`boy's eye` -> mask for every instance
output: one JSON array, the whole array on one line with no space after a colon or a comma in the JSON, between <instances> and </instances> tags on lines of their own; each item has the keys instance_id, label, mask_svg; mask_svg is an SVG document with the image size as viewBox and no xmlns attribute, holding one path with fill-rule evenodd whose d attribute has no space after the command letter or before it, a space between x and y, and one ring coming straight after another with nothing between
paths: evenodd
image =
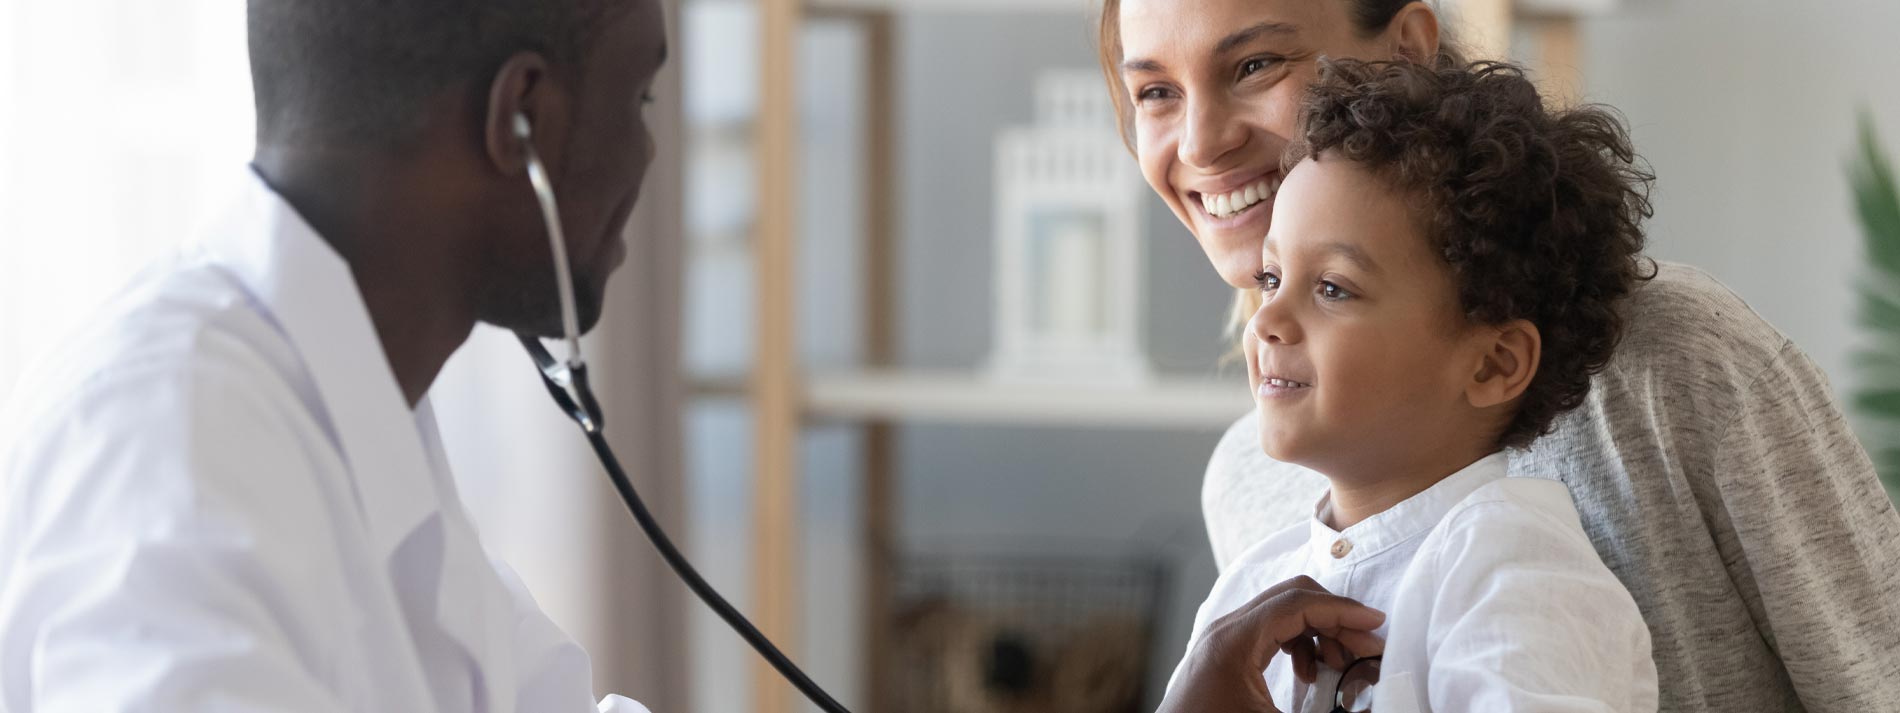
<instances>
[{"instance_id":1,"label":"boy's eye","mask_svg":"<svg viewBox=\"0 0 1900 713\"><path fill-rule=\"evenodd\" d=\"M1353 296L1351 293L1331 282L1325 281L1320 282L1320 294L1325 300L1338 301L1348 299Z\"/></svg>"},{"instance_id":2,"label":"boy's eye","mask_svg":"<svg viewBox=\"0 0 1900 713\"><path fill-rule=\"evenodd\" d=\"M1276 290L1280 284L1280 278L1274 274L1266 271L1262 271L1255 274L1255 280L1259 288L1264 291L1269 291Z\"/></svg>"}]
</instances>

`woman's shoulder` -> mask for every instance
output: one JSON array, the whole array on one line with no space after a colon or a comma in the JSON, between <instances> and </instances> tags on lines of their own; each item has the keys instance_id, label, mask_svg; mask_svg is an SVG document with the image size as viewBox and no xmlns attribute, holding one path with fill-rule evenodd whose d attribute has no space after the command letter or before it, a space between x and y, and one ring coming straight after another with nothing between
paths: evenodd
<instances>
[{"instance_id":1,"label":"woman's shoulder","mask_svg":"<svg viewBox=\"0 0 1900 713\"><path fill-rule=\"evenodd\" d=\"M1764 363L1777 355L1788 340L1784 335L1753 310L1739 295L1705 271L1688 265L1657 261L1655 278L1636 286L1623 307L1625 319L1623 339L1613 362L1633 362L1650 365L1708 361Z\"/></svg>"}]
</instances>

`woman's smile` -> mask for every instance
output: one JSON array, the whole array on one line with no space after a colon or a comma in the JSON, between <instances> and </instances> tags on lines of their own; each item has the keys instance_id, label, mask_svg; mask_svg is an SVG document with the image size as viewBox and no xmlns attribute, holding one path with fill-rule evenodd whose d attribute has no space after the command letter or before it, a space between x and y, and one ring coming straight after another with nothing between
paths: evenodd
<instances>
[{"instance_id":1,"label":"woman's smile","mask_svg":"<svg viewBox=\"0 0 1900 713\"><path fill-rule=\"evenodd\" d=\"M1281 176L1276 172L1257 176L1237 185L1205 186L1200 190L1187 190L1183 202L1194 207L1199 219L1212 229L1227 230L1238 228L1254 219L1270 215L1273 201L1281 186Z\"/></svg>"}]
</instances>

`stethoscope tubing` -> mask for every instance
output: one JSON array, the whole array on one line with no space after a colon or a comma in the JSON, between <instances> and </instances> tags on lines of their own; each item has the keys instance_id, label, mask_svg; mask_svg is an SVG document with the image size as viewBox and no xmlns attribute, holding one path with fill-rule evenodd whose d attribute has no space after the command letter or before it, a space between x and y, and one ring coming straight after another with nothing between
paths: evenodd
<instances>
[{"instance_id":1,"label":"stethoscope tubing","mask_svg":"<svg viewBox=\"0 0 1900 713\"><path fill-rule=\"evenodd\" d=\"M603 435L604 415L590 387L579 341L577 309L555 197L549 177L531 142L531 128L524 115L514 116L514 133L522 141L530 180L545 221L554 260L562 314L563 339L568 343L569 357L558 363L536 336L524 334L517 335L537 366L550 394L565 413L579 425L633 518L662 558L689 589L759 653L775 670L825 713L851 713L806 674L765 635L713 588L680 552L644 504Z\"/></svg>"}]
</instances>

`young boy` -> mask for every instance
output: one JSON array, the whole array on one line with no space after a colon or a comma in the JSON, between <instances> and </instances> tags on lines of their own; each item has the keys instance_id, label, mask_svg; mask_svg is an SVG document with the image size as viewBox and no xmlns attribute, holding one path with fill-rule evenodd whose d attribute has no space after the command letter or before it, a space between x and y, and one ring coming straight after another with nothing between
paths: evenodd
<instances>
[{"instance_id":1,"label":"young boy","mask_svg":"<svg viewBox=\"0 0 1900 713\"><path fill-rule=\"evenodd\" d=\"M1658 686L1647 629L1633 600L1592 549L1564 485L1552 480L1506 478L1504 450L1531 447L1557 415L1583 402L1593 374L1607 363L1621 330L1617 304L1647 272L1641 252L1650 176L1638 167L1621 123L1598 108L1549 111L1517 67L1493 63L1433 68L1410 63L1327 62L1305 112L1267 238L1258 279L1265 300L1243 336L1267 454L1323 473L1332 485L1310 522L1272 535L1250 549L1218 580L1196 619L1195 636L1271 587L1316 586L1386 612L1383 657L1354 656L1334 640L1302 640L1268 665L1264 682L1280 710L1476 713L1520 711L1655 711Z\"/></svg>"}]
</instances>

